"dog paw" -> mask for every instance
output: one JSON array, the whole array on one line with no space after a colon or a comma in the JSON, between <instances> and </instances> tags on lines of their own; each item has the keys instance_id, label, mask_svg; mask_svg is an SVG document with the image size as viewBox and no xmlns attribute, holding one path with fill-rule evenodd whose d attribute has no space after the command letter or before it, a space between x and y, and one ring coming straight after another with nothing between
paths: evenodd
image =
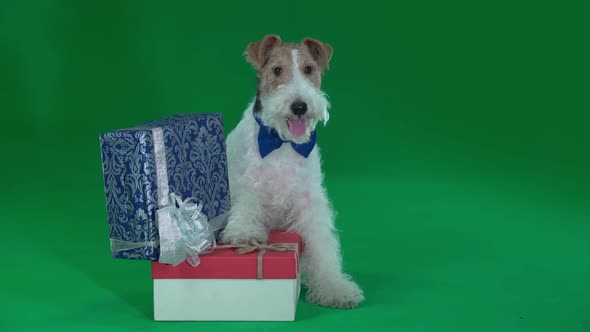
<instances>
[{"instance_id":1,"label":"dog paw","mask_svg":"<svg viewBox=\"0 0 590 332\"><path fill-rule=\"evenodd\" d=\"M230 221L226 227L221 234L221 242L228 244L242 244L251 243L252 240L255 240L260 243L264 243L268 241L268 232L265 228L255 224L233 223Z\"/></svg>"},{"instance_id":2,"label":"dog paw","mask_svg":"<svg viewBox=\"0 0 590 332\"><path fill-rule=\"evenodd\" d=\"M308 289L306 296L306 300L311 303L315 303L324 306L336 308L349 309L357 307L359 303L364 300L363 292L357 284L347 278L343 278L334 282L324 282L321 286Z\"/></svg>"}]
</instances>

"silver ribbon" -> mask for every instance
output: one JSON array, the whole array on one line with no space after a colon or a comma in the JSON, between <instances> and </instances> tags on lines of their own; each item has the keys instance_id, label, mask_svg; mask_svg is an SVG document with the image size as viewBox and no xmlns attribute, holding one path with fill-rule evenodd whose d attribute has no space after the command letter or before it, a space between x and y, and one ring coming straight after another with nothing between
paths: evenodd
<instances>
[{"instance_id":1,"label":"silver ribbon","mask_svg":"<svg viewBox=\"0 0 590 332\"><path fill-rule=\"evenodd\" d=\"M201 211L203 206L194 202L192 198L182 199L179 195L169 192L165 147L162 128L152 128L154 144L154 149L156 172L156 178L158 194L158 208L156 215L160 241L133 242L111 239L111 248L113 252L146 247L160 247L159 263L178 265L185 260L191 265L197 267L200 262L198 255L208 253L216 249L215 231L221 229L227 224L228 212L223 213L209 221Z\"/></svg>"},{"instance_id":2,"label":"silver ribbon","mask_svg":"<svg viewBox=\"0 0 590 332\"><path fill-rule=\"evenodd\" d=\"M191 265L196 267L200 264L199 254L206 254L214 250L216 246L216 242L214 233L216 225L210 225L206 216L201 211L203 206L193 202L191 198L183 200L177 195L171 192L169 205L159 208L157 212L158 225L160 236L160 253L159 262L168 264L177 265L181 263L185 260Z\"/></svg>"},{"instance_id":3,"label":"silver ribbon","mask_svg":"<svg viewBox=\"0 0 590 332\"><path fill-rule=\"evenodd\" d=\"M110 241L111 250L113 253L115 252L128 250L142 248L151 247L155 247L159 246L159 241L151 241L137 242L127 241L111 238Z\"/></svg>"},{"instance_id":4,"label":"silver ribbon","mask_svg":"<svg viewBox=\"0 0 590 332\"><path fill-rule=\"evenodd\" d=\"M171 218L166 218L173 222L170 226L170 231L162 231L159 226L160 241L152 241L136 242L113 239L110 240L111 248L112 252L122 251L141 248L160 246L160 255L159 262L176 265L185 260L193 266L197 266L200 262L198 254L205 254L217 247L214 234L218 230L222 229L227 224L228 216L228 211L223 213L207 222L207 217L201 213L201 207L185 199L179 207L175 207L176 203L163 208L169 211L166 214ZM177 195L171 194L170 200L176 202L181 199ZM182 228L190 233L176 232ZM186 237L182 236L185 233Z\"/></svg>"}]
</instances>

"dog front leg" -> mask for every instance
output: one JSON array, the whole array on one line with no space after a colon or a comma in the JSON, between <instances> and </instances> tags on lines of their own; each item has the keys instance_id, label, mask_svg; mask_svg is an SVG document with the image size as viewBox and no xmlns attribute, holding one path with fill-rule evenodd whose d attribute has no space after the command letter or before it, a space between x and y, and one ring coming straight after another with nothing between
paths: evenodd
<instances>
[{"instance_id":1,"label":"dog front leg","mask_svg":"<svg viewBox=\"0 0 590 332\"><path fill-rule=\"evenodd\" d=\"M340 244L333 226L333 212L327 199L323 193L321 197L311 200L311 204L307 206L301 214L298 230L304 243L301 265L304 284L308 288L306 299L310 302L326 306L340 308L354 308L364 299L363 292L351 278L342 271Z\"/></svg>"},{"instance_id":2,"label":"dog front leg","mask_svg":"<svg viewBox=\"0 0 590 332\"><path fill-rule=\"evenodd\" d=\"M268 231L263 223L263 210L258 195L253 192L240 192L236 195L232 195L232 206L230 210L230 214L227 225L220 236L223 243L237 244L238 243L249 243L253 239L263 243L268 241Z\"/></svg>"}]
</instances>

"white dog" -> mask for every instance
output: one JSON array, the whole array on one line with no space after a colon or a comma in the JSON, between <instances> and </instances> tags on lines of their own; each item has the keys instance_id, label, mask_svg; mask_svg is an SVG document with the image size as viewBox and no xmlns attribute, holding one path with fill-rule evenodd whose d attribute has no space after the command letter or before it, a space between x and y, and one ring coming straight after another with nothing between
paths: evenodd
<instances>
[{"instance_id":1,"label":"white dog","mask_svg":"<svg viewBox=\"0 0 590 332\"><path fill-rule=\"evenodd\" d=\"M333 225L334 214L324 188L319 149L315 144L315 128L318 122L327 123L329 116L328 111L329 103L320 88L323 71L327 69L332 55L332 46L307 37L299 44L281 42L278 36L268 35L260 41L249 44L246 51L247 60L258 70L258 87L255 101L248 107L236 128L227 137L227 148L232 205L228 224L222 234L222 241L226 243L247 243L254 239L260 242L266 242L269 228L298 232L302 237L304 246L301 262L304 284L308 287L307 300L322 305L341 308L353 308L364 299L362 290L342 271L340 247Z\"/></svg>"}]
</instances>

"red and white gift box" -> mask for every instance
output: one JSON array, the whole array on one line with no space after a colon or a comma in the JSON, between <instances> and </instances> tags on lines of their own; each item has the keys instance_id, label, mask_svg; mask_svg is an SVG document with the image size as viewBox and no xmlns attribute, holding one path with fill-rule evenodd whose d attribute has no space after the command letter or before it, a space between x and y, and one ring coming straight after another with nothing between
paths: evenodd
<instances>
[{"instance_id":1,"label":"red and white gift box","mask_svg":"<svg viewBox=\"0 0 590 332\"><path fill-rule=\"evenodd\" d=\"M298 258L301 253L301 238L297 234L272 231L269 236L268 244L295 243L295 250L277 251L272 250L256 251L245 254L238 254L234 248L218 248L211 253L199 256L201 262L196 268L185 262L175 266L152 262L152 275L154 287L154 319L160 321L294 321L300 290L300 281L298 267Z\"/></svg>"}]
</instances>

